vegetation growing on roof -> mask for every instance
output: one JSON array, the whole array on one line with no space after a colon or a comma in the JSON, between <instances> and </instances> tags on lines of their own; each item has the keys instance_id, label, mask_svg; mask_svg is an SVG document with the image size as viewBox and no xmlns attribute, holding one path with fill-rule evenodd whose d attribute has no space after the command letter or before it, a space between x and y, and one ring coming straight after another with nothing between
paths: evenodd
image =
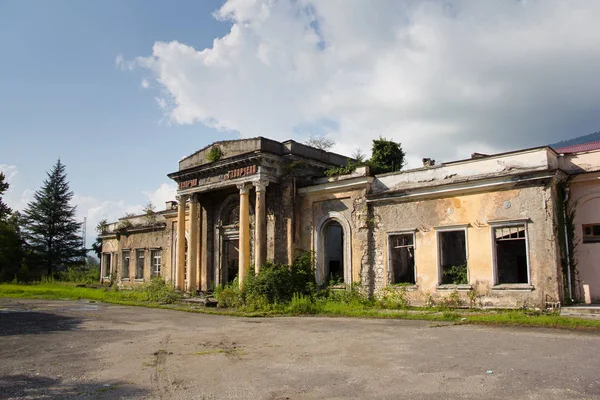
<instances>
[{"instance_id":1,"label":"vegetation growing on roof","mask_svg":"<svg viewBox=\"0 0 600 400\"><path fill-rule=\"evenodd\" d=\"M209 162L215 162L220 160L223 154L221 148L218 146L213 146L207 155L207 158Z\"/></svg>"},{"instance_id":2,"label":"vegetation growing on roof","mask_svg":"<svg viewBox=\"0 0 600 400\"><path fill-rule=\"evenodd\" d=\"M355 171L357 167L365 165L370 167L372 173L377 174L399 171L405 166L405 154L400 143L381 137L373 141L372 150L372 155L371 159L365 160L365 155L361 149L357 149L353 154L354 161L349 159L346 166L333 167L325 171L325 175L330 177L349 174Z\"/></svg>"}]
</instances>

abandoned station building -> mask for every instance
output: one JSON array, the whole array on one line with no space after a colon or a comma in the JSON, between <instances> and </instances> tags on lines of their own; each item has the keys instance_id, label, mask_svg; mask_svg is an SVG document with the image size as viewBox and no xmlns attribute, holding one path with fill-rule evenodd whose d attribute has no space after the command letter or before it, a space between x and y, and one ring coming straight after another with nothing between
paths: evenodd
<instances>
[{"instance_id":1,"label":"abandoned station building","mask_svg":"<svg viewBox=\"0 0 600 400\"><path fill-rule=\"evenodd\" d=\"M121 285L133 285L160 274L180 289L195 293L239 279L241 285L252 267L257 274L267 260L289 264L302 250L315 252L315 278L318 284L359 283L366 292L375 296L385 287L406 290L411 303L417 305L458 292L464 300L475 292L481 305L503 307L537 305L573 299L600 301L600 143L579 149L555 150L543 147L493 155L473 154L470 159L438 164L425 158L424 167L374 176L367 167L359 167L349 174L327 178L325 170L347 164L349 158L292 141L279 142L260 137L214 143L181 160L177 171L167 175L178 183L178 200L167 202L165 210L127 218L105 225L102 234L102 276L108 280L110 275Z\"/></svg>"}]
</instances>

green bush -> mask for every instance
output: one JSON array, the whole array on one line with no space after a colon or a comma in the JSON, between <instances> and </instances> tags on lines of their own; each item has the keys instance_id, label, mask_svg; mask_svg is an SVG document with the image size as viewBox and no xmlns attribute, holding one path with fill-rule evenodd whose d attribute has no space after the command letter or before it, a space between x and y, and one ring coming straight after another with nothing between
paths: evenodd
<instances>
[{"instance_id":1,"label":"green bush","mask_svg":"<svg viewBox=\"0 0 600 400\"><path fill-rule=\"evenodd\" d=\"M318 313L320 309L318 305L311 297L300 294L294 294L291 301L286 308L286 312L293 314L314 314Z\"/></svg>"},{"instance_id":2,"label":"green bush","mask_svg":"<svg viewBox=\"0 0 600 400\"><path fill-rule=\"evenodd\" d=\"M461 265L453 266L449 267L445 267L443 271L443 278L442 280L444 284L467 284L468 282L467 271L467 267L466 263Z\"/></svg>"},{"instance_id":3,"label":"green bush","mask_svg":"<svg viewBox=\"0 0 600 400\"><path fill-rule=\"evenodd\" d=\"M181 299L181 294L169 284L167 284L163 278L159 276L155 276L147 283L136 289L136 291L142 294L142 298L147 301L166 304L172 304Z\"/></svg>"},{"instance_id":4,"label":"green bush","mask_svg":"<svg viewBox=\"0 0 600 400\"><path fill-rule=\"evenodd\" d=\"M216 287L213 293L218 302L218 307L239 307L243 305L242 293L239 289L238 279L236 278L232 283L227 285L223 287Z\"/></svg>"},{"instance_id":5,"label":"green bush","mask_svg":"<svg viewBox=\"0 0 600 400\"><path fill-rule=\"evenodd\" d=\"M242 290L240 290L237 278L231 284L215 289L214 294L220 307L236 307L251 311L270 310L277 306L282 306L292 301L295 294L312 297L316 290L316 285L314 279L313 258L311 253L302 253L291 266L280 264L268 263L262 266L260 273L256 276L252 270L245 282Z\"/></svg>"},{"instance_id":6,"label":"green bush","mask_svg":"<svg viewBox=\"0 0 600 400\"><path fill-rule=\"evenodd\" d=\"M380 297L378 303L380 307L388 309L402 309L408 307L410 304L407 294L406 288L401 286L397 287L393 286L388 286L383 289L380 293Z\"/></svg>"}]
</instances>

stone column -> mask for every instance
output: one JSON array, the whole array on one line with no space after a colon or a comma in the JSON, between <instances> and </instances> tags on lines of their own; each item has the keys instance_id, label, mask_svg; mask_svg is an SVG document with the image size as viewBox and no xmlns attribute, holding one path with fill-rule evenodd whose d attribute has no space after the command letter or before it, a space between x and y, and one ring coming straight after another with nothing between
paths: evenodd
<instances>
[{"instance_id":1,"label":"stone column","mask_svg":"<svg viewBox=\"0 0 600 400\"><path fill-rule=\"evenodd\" d=\"M238 279L240 288L242 288L249 271L250 265L250 236L249 203L249 192L252 185L248 183L247 183L237 185L240 192L239 228L239 266Z\"/></svg>"},{"instance_id":2,"label":"stone column","mask_svg":"<svg viewBox=\"0 0 600 400\"><path fill-rule=\"evenodd\" d=\"M266 188L269 182L264 180L253 182L256 190L255 229L254 247L255 259L255 273L258 274L262 265L266 262L267 245L266 228Z\"/></svg>"},{"instance_id":3,"label":"stone column","mask_svg":"<svg viewBox=\"0 0 600 400\"><path fill-rule=\"evenodd\" d=\"M187 196L178 196L178 210L177 233L177 260L176 264L175 287L180 290L184 290L184 278L185 256L185 209Z\"/></svg>"},{"instance_id":4,"label":"stone column","mask_svg":"<svg viewBox=\"0 0 600 400\"><path fill-rule=\"evenodd\" d=\"M187 276L187 284L186 291L190 292L194 296L198 287L196 275L198 263L197 254L197 249L199 229L198 222L198 215L199 203L196 196L192 195L190 198L190 210L189 214L190 226L190 239L188 245Z\"/></svg>"},{"instance_id":5,"label":"stone column","mask_svg":"<svg viewBox=\"0 0 600 400\"><path fill-rule=\"evenodd\" d=\"M201 202L201 211L202 215L201 220L201 235L200 256L201 260L200 265L200 287L201 291L205 292L208 290L210 273L209 270L211 264L210 260L211 252L209 252L209 231L211 228L209 225L209 215L211 211L209 208L209 200Z\"/></svg>"}]
</instances>

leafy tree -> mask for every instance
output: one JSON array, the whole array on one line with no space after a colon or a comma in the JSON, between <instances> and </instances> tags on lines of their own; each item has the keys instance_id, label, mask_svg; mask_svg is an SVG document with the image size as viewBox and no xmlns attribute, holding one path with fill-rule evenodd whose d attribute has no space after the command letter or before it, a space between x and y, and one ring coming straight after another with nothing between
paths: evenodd
<instances>
[{"instance_id":1,"label":"leafy tree","mask_svg":"<svg viewBox=\"0 0 600 400\"><path fill-rule=\"evenodd\" d=\"M405 154L400 143L380 137L379 139L373 141L372 152L372 156L368 163L373 169L373 173L384 173L398 171L405 165Z\"/></svg>"},{"instance_id":2,"label":"leafy tree","mask_svg":"<svg viewBox=\"0 0 600 400\"><path fill-rule=\"evenodd\" d=\"M333 140L323 136L313 136L311 135L307 141L305 143L306 145L314 147L323 150L328 150L332 148L335 143Z\"/></svg>"},{"instance_id":3,"label":"leafy tree","mask_svg":"<svg viewBox=\"0 0 600 400\"><path fill-rule=\"evenodd\" d=\"M3 202L2 195L8 190L9 185L5 180L5 175L0 171L0 281L4 281L12 278L19 272L23 256L22 245L22 240L19 228L19 215L17 212L13 213L11 209Z\"/></svg>"},{"instance_id":4,"label":"leafy tree","mask_svg":"<svg viewBox=\"0 0 600 400\"><path fill-rule=\"evenodd\" d=\"M29 203L24 213L24 237L28 246L39 259L40 263L45 267L48 275L52 275L57 266L63 264L75 264L80 263L85 254L79 232L82 225L75 220L76 207L70 205L73 195L69 188L64 164L58 161L51 171L47 173L48 177L44 182L42 188L35 193L33 201Z\"/></svg>"}]
</instances>

